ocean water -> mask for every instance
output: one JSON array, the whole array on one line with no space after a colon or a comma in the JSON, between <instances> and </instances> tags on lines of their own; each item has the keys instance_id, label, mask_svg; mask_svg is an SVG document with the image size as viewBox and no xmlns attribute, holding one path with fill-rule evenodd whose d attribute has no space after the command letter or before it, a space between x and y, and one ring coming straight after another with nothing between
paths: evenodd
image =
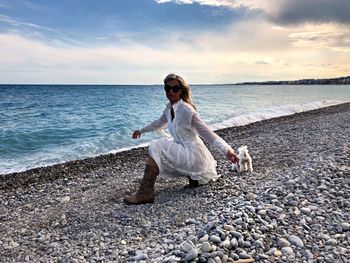
<instances>
[{"instance_id":1,"label":"ocean water","mask_svg":"<svg viewBox=\"0 0 350 263\"><path fill-rule=\"evenodd\" d=\"M160 116L167 102L162 85L144 85L140 86L126 85L107 86L97 85L0 85L0 174L7 174L27 170L33 168L115 152L146 145L152 139L159 138L159 134L153 133L143 134L139 140L130 139L133 130L141 128ZM318 108L350 101L350 85L320 85L300 86L280 85L276 86L254 85L250 86L240 85L193 85L192 90L198 112L210 127L215 130L226 127L242 125L261 120Z\"/></svg>"}]
</instances>

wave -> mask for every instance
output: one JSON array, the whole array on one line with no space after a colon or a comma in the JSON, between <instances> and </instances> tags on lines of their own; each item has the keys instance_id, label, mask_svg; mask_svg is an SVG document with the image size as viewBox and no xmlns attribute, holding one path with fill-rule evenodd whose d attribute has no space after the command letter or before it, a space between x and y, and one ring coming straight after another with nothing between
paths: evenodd
<instances>
[{"instance_id":1,"label":"wave","mask_svg":"<svg viewBox=\"0 0 350 263\"><path fill-rule=\"evenodd\" d=\"M273 118L290 115L297 113L318 109L343 103L342 101L336 100L323 100L304 104L293 104L282 106L275 107L271 107L254 112L240 115L228 119L219 123L209 125L210 129L217 130L230 127L241 126L260 121Z\"/></svg>"}]
</instances>

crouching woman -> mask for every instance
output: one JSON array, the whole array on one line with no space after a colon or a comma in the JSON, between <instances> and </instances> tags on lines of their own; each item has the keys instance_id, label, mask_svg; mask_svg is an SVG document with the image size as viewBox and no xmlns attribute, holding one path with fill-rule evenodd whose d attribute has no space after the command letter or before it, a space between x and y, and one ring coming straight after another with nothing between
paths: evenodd
<instances>
[{"instance_id":1,"label":"crouching woman","mask_svg":"<svg viewBox=\"0 0 350 263\"><path fill-rule=\"evenodd\" d=\"M165 176L186 176L190 179L188 187L193 187L206 184L210 181L215 181L221 176L217 174L216 167L216 162L212 155L203 142L201 138L216 148L229 160L234 163L238 162L238 157L230 146L207 126L199 116L194 105L189 85L180 76L173 74L169 74L164 80L164 88L166 96L169 101L160 118L140 130L134 131L132 136L135 140L140 137L142 133L163 129L167 127L174 141L164 140L156 140L151 142L148 149L149 156L142 181L138 190L134 195L125 197L124 201L129 204L140 204L154 202L155 192L154 185L158 175Z\"/></svg>"}]
</instances>

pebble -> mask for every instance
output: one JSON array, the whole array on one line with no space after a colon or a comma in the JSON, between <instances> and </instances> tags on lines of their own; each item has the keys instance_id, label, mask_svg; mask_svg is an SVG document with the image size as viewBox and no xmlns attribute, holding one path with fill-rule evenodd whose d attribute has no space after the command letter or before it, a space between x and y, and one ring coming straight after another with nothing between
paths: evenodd
<instances>
[{"instance_id":1,"label":"pebble","mask_svg":"<svg viewBox=\"0 0 350 263\"><path fill-rule=\"evenodd\" d=\"M277 257L278 257L282 256L282 252L279 250L277 250L273 252L273 255Z\"/></svg>"},{"instance_id":2,"label":"pebble","mask_svg":"<svg viewBox=\"0 0 350 263\"><path fill-rule=\"evenodd\" d=\"M303 207L299 210L303 213L309 215L311 213L311 209L307 207Z\"/></svg>"},{"instance_id":3,"label":"pebble","mask_svg":"<svg viewBox=\"0 0 350 263\"><path fill-rule=\"evenodd\" d=\"M341 224L342 231L344 231L345 232L350 230L350 223L344 222L342 223Z\"/></svg>"},{"instance_id":4,"label":"pebble","mask_svg":"<svg viewBox=\"0 0 350 263\"><path fill-rule=\"evenodd\" d=\"M288 235L288 241L292 244L300 248L304 247L304 243L303 242L298 236L294 235L290 235L289 237Z\"/></svg>"},{"instance_id":5,"label":"pebble","mask_svg":"<svg viewBox=\"0 0 350 263\"><path fill-rule=\"evenodd\" d=\"M250 259L251 257L251 255L250 255L245 252L241 252L240 254L239 252L239 258L244 259Z\"/></svg>"},{"instance_id":6,"label":"pebble","mask_svg":"<svg viewBox=\"0 0 350 263\"><path fill-rule=\"evenodd\" d=\"M145 260L149 258L148 257L146 254L141 254L143 253L136 255L134 258L135 261Z\"/></svg>"},{"instance_id":7,"label":"pebble","mask_svg":"<svg viewBox=\"0 0 350 263\"><path fill-rule=\"evenodd\" d=\"M209 242L204 242L201 246L201 250L204 252L209 252L213 249L212 248Z\"/></svg>"},{"instance_id":8,"label":"pebble","mask_svg":"<svg viewBox=\"0 0 350 263\"><path fill-rule=\"evenodd\" d=\"M192 241L187 241L183 242L180 246L180 249L185 252L187 252L193 249L195 246Z\"/></svg>"},{"instance_id":9,"label":"pebble","mask_svg":"<svg viewBox=\"0 0 350 263\"><path fill-rule=\"evenodd\" d=\"M61 201L62 202L69 202L71 200L70 196L66 196L62 198Z\"/></svg>"},{"instance_id":10,"label":"pebble","mask_svg":"<svg viewBox=\"0 0 350 263\"><path fill-rule=\"evenodd\" d=\"M209 236L210 235L206 234L202 236L198 241L201 243L205 242L209 240Z\"/></svg>"},{"instance_id":11,"label":"pebble","mask_svg":"<svg viewBox=\"0 0 350 263\"><path fill-rule=\"evenodd\" d=\"M264 209L258 211L258 215L260 215L265 216L267 213L268 212Z\"/></svg>"},{"instance_id":12,"label":"pebble","mask_svg":"<svg viewBox=\"0 0 350 263\"><path fill-rule=\"evenodd\" d=\"M198 250L196 248L192 248L191 250L186 253L185 259L188 261L190 261L194 259L198 256Z\"/></svg>"},{"instance_id":13,"label":"pebble","mask_svg":"<svg viewBox=\"0 0 350 263\"><path fill-rule=\"evenodd\" d=\"M238 246L238 242L236 238L233 237L230 241L231 247L236 248Z\"/></svg>"},{"instance_id":14,"label":"pebble","mask_svg":"<svg viewBox=\"0 0 350 263\"><path fill-rule=\"evenodd\" d=\"M282 254L287 256L291 256L294 255L294 252L292 248L290 247L282 247L281 250Z\"/></svg>"},{"instance_id":15,"label":"pebble","mask_svg":"<svg viewBox=\"0 0 350 263\"><path fill-rule=\"evenodd\" d=\"M226 248L229 249L232 247L231 243L229 238L228 238L222 242L221 245L221 246Z\"/></svg>"},{"instance_id":16,"label":"pebble","mask_svg":"<svg viewBox=\"0 0 350 263\"><path fill-rule=\"evenodd\" d=\"M214 262L217 263L222 263L221 259L219 259L221 258L217 256L213 258Z\"/></svg>"},{"instance_id":17,"label":"pebble","mask_svg":"<svg viewBox=\"0 0 350 263\"><path fill-rule=\"evenodd\" d=\"M308 259L313 259L314 257L314 256L310 250L304 250L303 252L303 256L307 258Z\"/></svg>"},{"instance_id":18,"label":"pebble","mask_svg":"<svg viewBox=\"0 0 350 263\"><path fill-rule=\"evenodd\" d=\"M12 241L11 241L7 247L9 249L11 249L19 247L21 245L19 243Z\"/></svg>"},{"instance_id":19,"label":"pebble","mask_svg":"<svg viewBox=\"0 0 350 263\"><path fill-rule=\"evenodd\" d=\"M273 247L269 249L270 250L265 253L270 256L273 255L274 255L275 251L277 251L277 248Z\"/></svg>"},{"instance_id":20,"label":"pebble","mask_svg":"<svg viewBox=\"0 0 350 263\"><path fill-rule=\"evenodd\" d=\"M215 235L211 235L213 236L210 236L210 241L214 242L215 243L220 243L221 242L221 238Z\"/></svg>"},{"instance_id":21,"label":"pebble","mask_svg":"<svg viewBox=\"0 0 350 263\"><path fill-rule=\"evenodd\" d=\"M233 231L234 229L235 228L231 225L225 224L224 227L225 230L229 231Z\"/></svg>"},{"instance_id":22,"label":"pebble","mask_svg":"<svg viewBox=\"0 0 350 263\"><path fill-rule=\"evenodd\" d=\"M290 247L290 242L284 238L278 238L277 242L277 246L282 247L280 248L285 247Z\"/></svg>"}]
</instances>

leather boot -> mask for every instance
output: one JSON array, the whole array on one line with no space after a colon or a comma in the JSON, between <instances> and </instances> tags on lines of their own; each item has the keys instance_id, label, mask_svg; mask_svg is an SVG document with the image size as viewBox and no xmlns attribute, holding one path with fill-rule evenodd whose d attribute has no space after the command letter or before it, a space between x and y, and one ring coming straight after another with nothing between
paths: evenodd
<instances>
[{"instance_id":1,"label":"leather boot","mask_svg":"<svg viewBox=\"0 0 350 263\"><path fill-rule=\"evenodd\" d=\"M199 186L199 184L198 180L194 180L190 177L188 175L189 182L190 183L183 188L188 189L190 189L195 188Z\"/></svg>"},{"instance_id":2,"label":"leather boot","mask_svg":"<svg viewBox=\"0 0 350 263\"><path fill-rule=\"evenodd\" d=\"M159 167L150 165L146 165L144 176L141 182L140 186L138 190L135 195L124 197L124 201L129 204L139 204L152 203L154 202L155 192L154 187L157 176L159 172L158 168Z\"/></svg>"}]
</instances>

